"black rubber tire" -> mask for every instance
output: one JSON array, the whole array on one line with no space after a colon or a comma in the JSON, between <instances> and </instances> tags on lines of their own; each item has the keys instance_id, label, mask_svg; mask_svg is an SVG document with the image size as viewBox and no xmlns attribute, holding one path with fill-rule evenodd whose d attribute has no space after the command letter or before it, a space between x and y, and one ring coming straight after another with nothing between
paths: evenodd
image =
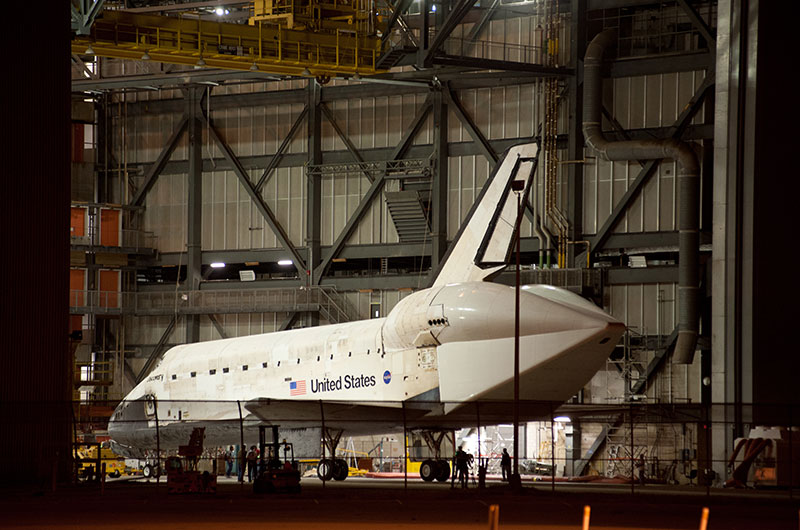
<instances>
[{"instance_id":1,"label":"black rubber tire","mask_svg":"<svg viewBox=\"0 0 800 530\"><path fill-rule=\"evenodd\" d=\"M437 461L428 459L422 462L420 466L420 476L424 482L431 482L438 476L439 472L439 466Z\"/></svg>"},{"instance_id":2,"label":"black rubber tire","mask_svg":"<svg viewBox=\"0 0 800 530\"><path fill-rule=\"evenodd\" d=\"M335 467L334 466L334 461L326 458L319 461L317 468L317 474L321 481L329 481L333 476Z\"/></svg>"},{"instance_id":3,"label":"black rubber tire","mask_svg":"<svg viewBox=\"0 0 800 530\"><path fill-rule=\"evenodd\" d=\"M344 481L347 477L349 473L349 467L346 461L342 459L334 459L333 462L333 479L337 481Z\"/></svg>"},{"instance_id":4,"label":"black rubber tire","mask_svg":"<svg viewBox=\"0 0 800 530\"><path fill-rule=\"evenodd\" d=\"M119 470L115 470L109 475L113 478L118 478L121 476L121 472Z\"/></svg>"},{"instance_id":5,"label":"black rubber tire","mask_svg":"<svg viewBox=\"0 0 800 530\"><path fill-rule=\"evenodd\" d=\"M142 470L143 477L149 479L149 478L153 478L155 476L154 471L154 467L149 464L145 464Z\"/></svg>"},{"instance_id":6,"label":"black rubber tire","mask_svg":"<svg viewBox=\"0 0 800 530\"><path fill-rule=\"evenodd\" d=\"M444 460L440 460L437 462L439 467L439 472L436 477L435 477L437 481L442 482L447 482L450 477L451 473L450 465L448 461Z\"/></svg>"}]
</instances>

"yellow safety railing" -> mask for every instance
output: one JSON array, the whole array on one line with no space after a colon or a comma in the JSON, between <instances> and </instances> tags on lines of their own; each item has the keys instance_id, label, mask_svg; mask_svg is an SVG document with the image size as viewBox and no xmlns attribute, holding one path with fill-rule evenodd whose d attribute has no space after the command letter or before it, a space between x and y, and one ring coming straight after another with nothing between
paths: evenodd
<instances>
[{"instance_id":1,"label":"yellow safety railing","mask_svg":"<svg viewBox=\"0 0 800 530\"><path fill-rule=\"evenodd\" d=\"M380 39L375 35L359 34L354 23L352 31L339 30L320 32L284 28L278 23L259 22L255 25L232 24L191 18L145 15L123 12L107 11L95 22L90 36L76 36L72 42L72 51L79 54L92 53L99 56L126 59L142 59L168 63L241 70L255 70L284 75L298 75L323 78L346 74L372 75L377 72L375 65L380 52Z\"/></svg>"}]
</instances>

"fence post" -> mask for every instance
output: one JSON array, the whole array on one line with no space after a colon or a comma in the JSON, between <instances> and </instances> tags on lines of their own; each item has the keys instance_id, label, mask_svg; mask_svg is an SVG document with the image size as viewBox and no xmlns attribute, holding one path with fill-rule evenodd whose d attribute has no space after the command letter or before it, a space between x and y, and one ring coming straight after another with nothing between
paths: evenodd
<instances>
[{"instance_id":1,"label":"fence post","mask_svg":"<svg viewBox=\"0 0 800 530\"><path fill-rule=\"evenodd\" d=\"M325 428L324 405L322 400L319 400L321 419L322 457L318 466L318 470L326 458L326 451ZM325 488L326 480L321 480L323 489ZM318 473L321 477L323 476Z\"/></svg>"},{"instance_id":2,"label":"fence post","mask_svg":"<svg viewBox=\"0 0 800 530\"><path fill-rule=\"evenodd\" d=\"M408 481L408 455L407 426L406 416L405 401L401 402L403 423L403 433L404 455L403 467L404 471L404 491L407 491Z\"/></svg>"},{"instance_id":3,"label":"fence post","mask_svg":"<svg viewBox=\"0 0 800 530\"><path fill-rule=\"evenodd\" d=\"M635 463L634 459L635 457L634 450L635 452L634 439L634 430L633 409L633 405L631 402L629 405L629 415L630 437L630 455L631 477L631 494L634 495L635 491L635 482L636 482L634 474Z\"/></svg>"},{"instance_id":4,"label":"fence post","mask_svg":"<svg viewBox=\"0 0 800 530\"><path fill-rule=\"evenodd\" d=\"M237 405L239 414L240 430L240 451L238 457L237 467L238 471L237 478L242 476L242 480L240 480L240 486L244 487L244 470L242 469L243 465L246 461L246 448L244 444L244 435L243 416L241 406L241 402L237 399Z\"/></svg>"},{"instance_id":5,"label":"fence post","mask_svg":"<svg viewBox=\"0 0 800 530\"><path fill-rule=\"evenodd\" d=\"M160 431L158 413L158 401L154 396L153 400L154 404L154 411L156 426L156 439L157 443L156 466L156 484L158 485L160 482L161 471L160 450Z\"/></svg>"},{"instance_id":6,"label":"fence post","mask_svg":"<svg viewBox=\"0 0 800 530\"><path fill-rule=\"evenodd\" d=\"M552 468L551 473L551 492L555 494L555 476L556 472L555 455L555 443L554 422L554 418L553 403L549 401L550 413L550 427L551 449L551 464Z\"/></svg>"}]
</instances>

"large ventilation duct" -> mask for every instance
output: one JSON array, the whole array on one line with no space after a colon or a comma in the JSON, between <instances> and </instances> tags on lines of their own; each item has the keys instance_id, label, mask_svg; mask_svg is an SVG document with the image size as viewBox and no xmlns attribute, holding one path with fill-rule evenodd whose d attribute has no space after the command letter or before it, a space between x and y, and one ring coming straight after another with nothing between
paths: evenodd
<instances>
[{"instance_id":1,"label":"large ventilation duct","mask_svg":"<svg viewBox=\"0 0 800 530\"><path fill-rule=\"evenodd\" d=\"M584 96L582 129L587 144L595 150L599 157L609 161L640 160L671 158L678 162L679 218L679 280L678 291L679 331L673 359L676 364L690 364L693 359L698 336L699 256L699 165L696 154L688 144L674 139L610 142L604 137L601 127L602 91L601 62L605 49L614 42L615 32L611 30L598 34L588 45L584 61Z\"/></svg>"}]
</instances>

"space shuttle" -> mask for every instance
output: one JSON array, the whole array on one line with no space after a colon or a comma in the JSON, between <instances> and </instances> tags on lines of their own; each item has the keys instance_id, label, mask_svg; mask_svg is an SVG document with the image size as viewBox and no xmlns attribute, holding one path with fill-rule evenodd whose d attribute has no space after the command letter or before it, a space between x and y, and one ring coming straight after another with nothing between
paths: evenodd
<instances>
[{"instance_id":1,"label":"space shuttle","mask_svg":"<svg viewBox=\"0 0 800 530\"><path fill-rule=\"evenodd\" d=\"M514 379L515 288L488 281L505 267L512 253L519 200L526 204L537 162L537 142L510 147L496 166L449 249L430 286L404 297L386 317L176 346L168 351L154 370L123 399L110 418L108 430L116 452L132 457L185 444L193 427L205 427L206 446L255 443L258 425L280 425L283 432L307 433L315 450L325 447L318 471L321 478L343 480L348 471L341 461L323 458L334 454L341 435L381 434L405 430L441 431L476 426L476 416L484 426L510 421ZM521 288L519 318L521 419L531 420L547 416L545 403L562 403L577 393L603 365L624 332L624 325L575 293L546 285L528 285ZM431 480L443 472L441 466L422 466L423 479Z\"/></svg>"}]
</instances>

